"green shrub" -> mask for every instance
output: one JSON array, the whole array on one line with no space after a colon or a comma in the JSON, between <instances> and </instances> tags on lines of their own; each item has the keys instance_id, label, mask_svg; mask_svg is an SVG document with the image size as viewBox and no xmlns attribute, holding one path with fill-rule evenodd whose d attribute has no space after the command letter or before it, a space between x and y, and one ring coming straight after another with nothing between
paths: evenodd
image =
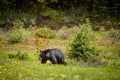
<instances>
[{"instance_id":1,"label":"green shrub","mask_svg":"<svg viewBox=\"0 0 120 80\"><path fill-rule=\"evenodd\" d=\"M38 37L47 38L45 37L50 38L54 38L55 36L55 31L52 30L47 28L40 28L36 30L36 34Z\"/></svg>"},{"instance_id":2,"label":"green shrub","mask_svg":"<svg viewBox=\"0 0 120 80\"><path fill-rule=\"evenodd\" d=\"M16 58L16 56L17 52L12 52L14 51L6 53L8 54L8 58Z\"/></svg>"},{"instance_id":3,"label":"green shrub","mask_svg":"<svg viewBox=\"0 0 120 80\"><path fill-rule=\"evenodd\" d=\"M26 52L22 51L18 51L16 55L16 57L20 60L24 60L28 59L28 54Z\"/></svg>"},{"instance_id":4,"label":"green shrub","mask_svg":"<svg viewBox=\"0 0 120 80\"><path fill-rule=\"evenodd\" d=\"M69 57L72 58L76 58L78 60L82 59L83 60L86 62L86 61L93 62L98 58L96 57L98 54L98 52L95 47L92 46L91 41L93 38L93 33L91 24L89 23L89 19L88 21L87 19L86 24L82 25L81 28L80 32L76 35L74 40L71 45L71 49L69 53Z\"/></svg>"},{"instance_id":5,"label":"green shrub","mask_svg":"<svg viewBox=\"0 0 120 80\"><path fill-rule=\"evenodd\" d=\"M27 53L23 51L13 52L14 51L6 53L8 54L8 58L15 58L21 60L25 60L29 58Z\"/></svg>"},{"instance_id":6,"label":"green shrub","mask_svg":"<svg viewBox=\"0 0 120 80\"><path fill-rule=\"evenodd\" d=\"M23 28L19 28L21 29L15 29L11 30L11 31L8 36L8 42L13 43L17 43L22 42L25 38L26 37L28 36L28 31L27 31Z\"/></svg>"}]
</instances>

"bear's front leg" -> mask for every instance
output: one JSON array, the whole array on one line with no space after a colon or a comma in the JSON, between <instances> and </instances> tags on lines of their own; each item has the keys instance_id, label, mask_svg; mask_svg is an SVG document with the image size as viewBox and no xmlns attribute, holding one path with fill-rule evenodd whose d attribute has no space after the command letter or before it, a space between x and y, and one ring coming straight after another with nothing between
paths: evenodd
<instances>
[{"instance_id":1,"label":"bear's front leg","mask_svg":"<svg viewBox=\"0 0 120 80\"><path fill-rule=\"evenodd\" d=\"M42 59L41 62L42 64L46 63L47 59Z\"/></svg>"},{"instance_id":2,"label":"bear's front leg","mask_svg":"<svg viewBox=\"0 0 120 80\"><path fill-rule=\"evenodd\" d=\"M55 56L53 56L55 55L51 56L50 60L52 63L53 64L57 64L57 60Z\"/></svg>"}]
</instances>

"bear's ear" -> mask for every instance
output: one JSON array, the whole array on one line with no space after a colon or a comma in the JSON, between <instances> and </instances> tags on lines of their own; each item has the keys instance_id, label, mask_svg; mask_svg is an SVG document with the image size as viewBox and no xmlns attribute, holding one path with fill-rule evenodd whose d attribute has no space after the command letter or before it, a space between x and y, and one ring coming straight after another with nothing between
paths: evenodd
<instances>
[{"instance_id":1,"label":"bear's ear","mask_svg":"<svg viewBox=\"0 0 120 80\"><path fill-rule=\"evenodd\" d=\"M50 53L50 51L52 50L48 49L44 51L45 54Z\"/></svg>"}]
</instances>

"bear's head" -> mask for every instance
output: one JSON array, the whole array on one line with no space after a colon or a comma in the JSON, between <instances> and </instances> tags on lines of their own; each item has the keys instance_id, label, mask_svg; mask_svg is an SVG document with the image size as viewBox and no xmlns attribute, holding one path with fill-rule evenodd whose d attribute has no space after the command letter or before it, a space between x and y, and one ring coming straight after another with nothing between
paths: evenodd
<instances>
[{"instance_id":1,"label":"bear's head","mask_svg":"<svg viewBox=\"0 0 120 80\"><path fill-rule=\"evenodd\" d=\"M41 63L47 63L45 62L49 59L51 50L49 49L41 51L40 52L39 58L41 61Z\"/></svg>"}]
</instances>

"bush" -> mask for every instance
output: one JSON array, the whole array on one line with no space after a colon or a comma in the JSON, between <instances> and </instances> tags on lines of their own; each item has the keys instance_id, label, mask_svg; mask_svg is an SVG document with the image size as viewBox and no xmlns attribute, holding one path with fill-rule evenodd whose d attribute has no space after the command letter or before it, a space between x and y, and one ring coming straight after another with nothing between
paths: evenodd
<instances>
[{"instance_id":1,"label":"bush","mask_svg":"<svg viewBox=\"0 0 120 80\"><path fill-rule=\"evenodd\" d=\"M25 38L26 37L28 36L28 31L27 31L23 28L19 28L21 29L15 29L11 30L11 31L8 36L8 42L13 43L17 43L22 42Z\"/></svg>"},{"instance_id":2,"label":"bush","mask_svg":"<svg viewBox=\"0 0 120 80\"><path fill-rule=\"evenodd\" d=\"M9 52L8 54L8 58L16 58L20 60L25 60L29 58L27 53L23 51L20 51L16 52Z\"/></svg>"},{"instance_id":3,"label":"bush","mask_svg":"<svg viewBox=\"0 0 120 80\"><path fill-rule=\"evenodd\" d=\"M74 37L75 35L76 34L77 34L80 29L79 26L74 26L71 28L67 28L67 26L63 26L65 27L62 27L60 31L59 32L58 34L57 32L57 38L64 39L70 39Z\"/></svg>"},{"instance_id":4,"label":"bush","mask_svg":"<svg viewBox=\"0 0 120 80\"><path fill-rule=\"evenodd\" d=\"M6 53L8 54L8 58L16 58L16 56L17 52L12 52L14 51Z\"/></svg>"},{"instance_id":5,"label":"bush","mask_svg":"<svg viewBox=\"0 0 120 80\"><path fill-rule=\"evenodd\" d=\"M50 38L54 38L55 36L55 31L52 30L47 28L40 28L36 30L36 34L38 37L47 38L45 37Z\"/></svg>"},{"instance_id":6,"label":"bush","mask_svg":"<svg viewBox=\"0 0 120 80\"><path fill-rule=\"evenodd\" d=\"M75 58L79 61L81 59L85 61L86 63L86 61L93 62L98 58L96 57L98 54L98 50L97 52L96 48L91 45L91 41L93 38L93 33L91 23L90 25L89 20L86 20L86 24L82 25L81 28L80 32L76 35L74 40L72 44L71 45L71 49L69 53L69 57L71 58Z\"/></svg>"},{"instance_id":7,"label":"bush","mask_svg":"<svg viewBox=\"0 0 120 80\"><path fill-rule=\"evenodd\" d=\"M118 41L119 39L120 41L120 31L118 30L111 29L107 34L107 36L112 43L114 43Z\"/></svg>"},{"instance_id":8,"label":"bush","mask_svg":"<svg viewBox=\"0 0 120 80\"><path fill-rule=\"evenodd\" d=\"M18 54L17 52L16 57L20 60L24 60L28 59L28 54L27 53L22 51L18 51Z\"/></svg>"}]
</instances>

